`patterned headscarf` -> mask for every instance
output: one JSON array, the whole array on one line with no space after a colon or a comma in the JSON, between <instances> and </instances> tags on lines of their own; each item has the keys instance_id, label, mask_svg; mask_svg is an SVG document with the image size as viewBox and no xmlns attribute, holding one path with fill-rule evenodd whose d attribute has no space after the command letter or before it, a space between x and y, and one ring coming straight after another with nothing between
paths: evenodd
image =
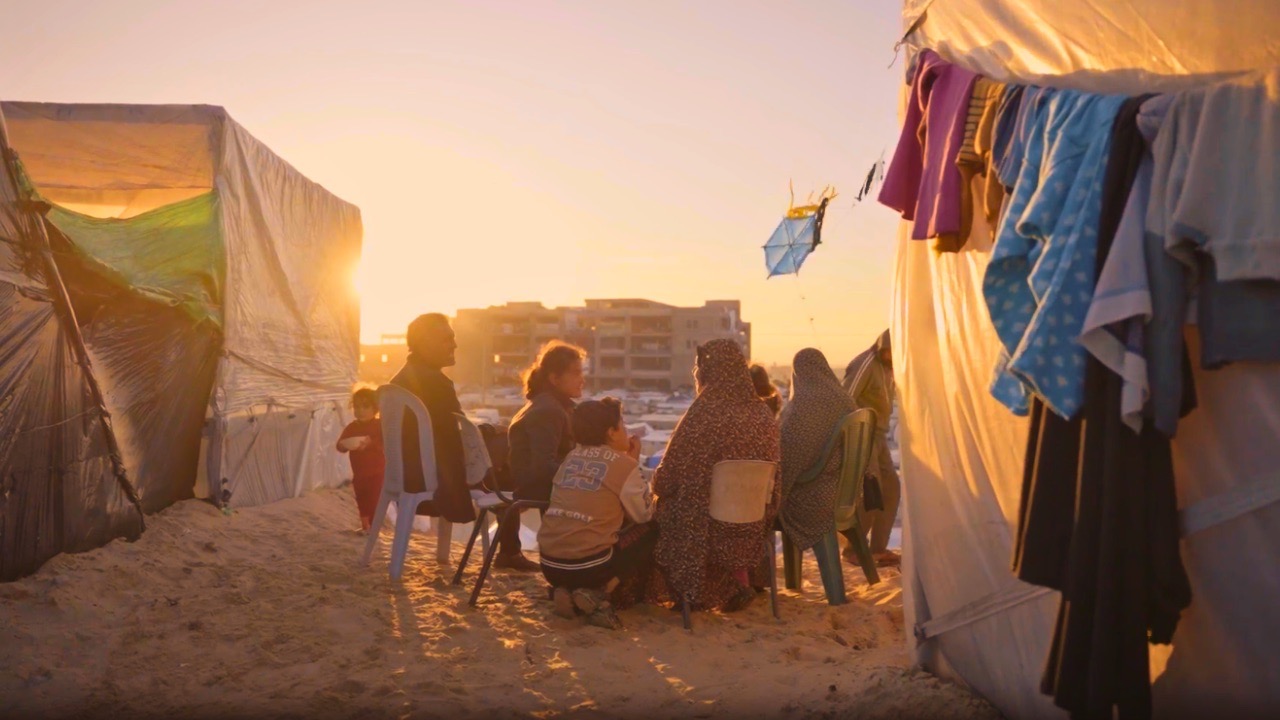
<instances>
[{"instance_id":1,"label":"patterned headscarf","mask_svg":"<svg viewBox=\"0 0 1280 720\"><path fill-rule=\"evenodd\" d=\"M835 494L842 454L839 450L833 452L821 475L803 486L796 486L796 481L817 462L832 433L844 417L856 409L854 402L844 390L824 355L816 349L808 348L799 352L794 358L791 399L783 413L781 428L782 484L783 508L781 515L782 523L791 540L802 548L810 547L834 528Z\"/></svg>"},{"instance_id":2,"label":"patterned headscarf","mask_svg":"<svg viewBox=\"0 0 1280 720\"><path fill-rule=\"evenodd\" d=\"M764 522L736 526L714 520L708 515L712 469L719 461L739 459L778 462L780 453L778 429L771 412L756 395L741 348L733 340L714 340L699 348L697 373L700 393L674 432L663 459L655 473L653 486L658 498L656 518L660 528L656 556L670 590L677 597L686 593L696 609L718 608L738 591L731 572L758 565L764 551L764 537L772 525L780 497L780 486L776 483Z\"/></svg>"}]
</instances>

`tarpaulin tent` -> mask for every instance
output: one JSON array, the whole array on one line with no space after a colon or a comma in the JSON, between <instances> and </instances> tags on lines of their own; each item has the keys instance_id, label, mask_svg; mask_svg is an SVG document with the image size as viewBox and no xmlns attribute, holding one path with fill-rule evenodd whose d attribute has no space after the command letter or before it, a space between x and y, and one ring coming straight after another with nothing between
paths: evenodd
<instances>
[{"instance_id":1,"label":"tarpaulin tent","mask_svg":"<svg viewBox=\"0 0 1280 720\"><path fill-rule=\"evenodd\" d=\"M115 537L137 533L146 514L197 494L237 508L292 496L312 487L337 484L349 475L332 446L347 416L346 400L358 366L359 309L350 278L361 249L359 210L308 180L246 132L220 108L203 106L66 105L6 102L0 105L7 132L5 183L0 194L0 262L0 439L4 492L0 496L0 580L26 574L56 552L88 549Z\"/></svg>"},{"instance_id":2,"label":"tarpaulin tent","mask_svg":"<svg viewBox=\"0 0 1280 720\"><path fill-rule=\"evenodd\" d=\"M965 681L1012 717L1066 717L1038 689L1059 605L1056 593L1017 582L1010 569L1028 426L991 397L988 388L1000 345L982 298L982 281L991 246L974 245L958 253L935 253L927 243L909 241L905 227L898 238L892 328L902 420L901 441L904 490L904 579L907 620L918 636L909 640L921 661L932 670ZM1195 371L1201 406L1180 424L1173 449L1184 536L1181 548L1194 595L1169 649L1153 657L1155 716L1223 714L1253 717L1280 705L1280 666L1274 648L1280 625L1280 474L1280 367L1242 363L1211 372ZM1280 65L1280 4L1268 0L1160 2L1156 0L1086 0L1068 3L1046 0L909 0L904 3L904 31L928 8L927 16L909 36L909 45L937 50L947 60L1002 81L1036 83L1099 92L1133 94L1186 88L1229 73Z\"/></svg>"}]
</instances>

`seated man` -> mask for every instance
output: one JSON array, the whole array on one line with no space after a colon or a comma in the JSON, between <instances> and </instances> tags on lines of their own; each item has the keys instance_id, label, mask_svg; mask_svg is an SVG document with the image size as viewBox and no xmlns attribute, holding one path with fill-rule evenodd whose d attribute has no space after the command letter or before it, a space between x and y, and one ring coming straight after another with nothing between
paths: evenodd
<instances>
[{"instance_id":1,"label":"seated man","mask_svg":"<svg viewBox=\"0 0 1280 720\"><path fill-rule=\"evenodd\" d=\"M422 503L416 514L442 517L456 524L475 521L475 512L467 482L465 454L456 415L462 411L452 382L442 370L455 364L456 339L447 318L439 314L427 314L417 318L409 325L406 338L409 351L405 365L390 382L407 389L422 401L431 420L437 475L437 488L434 501ZM425 488L418 437L417 417L406 410L402 432L405 489L409 492L421 492Z\"/></svg>"},{"instance_id":2,"label":"seated man","mask_svg":"<svg viewBox=\"0 0 1280 720\"><path fill-rule=\"evenodd\" d=\"M580 403L573 411L572 428L577 445L568 455L554 478L549 507L544 516L538 535L542 572L553 588L557 614L572 618L575 608L588 616L590 624L610 628L622 627L607 596L621 582L649 571L656 539L656 528L648 523L654 512L653 495L638 466L639 442L626 433L620 402L612 397ZM635 524L623 528L627 518Z\"/></svg>"}]
</instances>

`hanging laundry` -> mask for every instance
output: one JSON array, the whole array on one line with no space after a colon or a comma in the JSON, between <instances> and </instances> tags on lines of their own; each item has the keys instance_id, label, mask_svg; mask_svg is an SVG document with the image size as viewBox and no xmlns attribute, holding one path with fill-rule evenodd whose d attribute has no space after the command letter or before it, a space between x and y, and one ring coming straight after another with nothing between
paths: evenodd
<instances>
[{"instance_id":1,"label":"hanging laundry","mask_svg":"<svg viewBox=\"0 0 1280 720\"><path fill-rule=\"evenodd\" d=\"M996 229L1005 192L997 175L990 167L997 112L1005 91L1006 85L979 76L975 83L967 114L963 139L957 158L957 164L961 177L961 225L957 244L962 247L967 243L971 232L974 212L979 210L985 218L987 227ZM975 177L982 179L975 196L973 184Z\"/></svg>"},{"instance_id":2,"label":"hanging laundry","mask_svg":"<svg viewBox=\"0 0 1280 720\"><path fill-rule=\"evenodd\" d=\"M1012 188L1020 160L1011 155L1008 151L1017 127L1023 95L1027 87L1020 85L1007 85L996 110L996 117L992 140L991 162L997 178L1007 194Z\"/></svg>"},{"instance_id":3,"label":"hanging laundry","mask_svg":"<svg viewBox=\"0 0 1280 720\"><path fill-rule=\"evenodd\" d=\"M1183 324L1194 321L1199 327L1202 368L1218 369L1232 362L1280 362L1280 283L1268 280L1220 280L1212 254L1194 253L1195 266L1189 268L1168 252L1166 237L1146 231L1150 202L1159 202L1159 196L1152 194L1153 155L1147 149L1118 229L1114 248L1104 267L1080 342L1126 382L1122 411L1127 426L1140 429L1145 414L1164 435L1174 435L1190 389L1184 379L1185 348ZM1177 95L1155 97L1144 104L1136 122L1148 146L1155 144Z\"/></svg>"},{"instance_id":4,"label":"hanging laundry","mask_svg":"<svg viewBox=\"0 0 1280 720\"><path fill-rule=\"evenodd\" d=\"M1015 571L1020 579L1062 590L1060 609L1041 689L1076 718L1112 718L1117 710L1122 720L1142 720L1152 715L1148 642L1168 643L1192 593L1180 556L1178 517L1170 440L1150 426L1137 433L1121 422L1122 379L1093 357L1086 360L1084 403L1079 417L1064 421L1035 400L1015 553ZM1125 101L1111 129L1111 152L1106 164L1100 201L1097 248L1088 269L1096 278L1114 251L1113 239L1132 188L1146 148L1134 123L1144 98Z\"/></svg>"},{"instance_id":5,"label":"hanging laundry","mask_svg":"<svg viewBox=\"0 0 1280 720\"><path fill-rule=\"evenodd\" d=\"M1268 71L1176 94L1153 148L1152 202L1148 210L1147 230L1164 238L1168 249L1190 267L1195 267L1197 251L1213 256L1218 278L1224 281L1254 279L1280 280L1280 190L1280 67Z\"/></svg>"},{"instance_id":6,"label":"hanging laundry","mask_svg":"<svg viewBox=\"0 0 1280 720\"><path fill-rule=\"evenodd\" d=\"M938 250L958 250L961 225L961 177L956 161L964 135L964 127L973 86L977 78L975 74L946 62L932 50L925 50L919 55L903 128L879 198L881 203L901 213L903 219L913 223L911 237L916 240L937 239Z\"/></svg>"},{"instance_id":7,"label":"hanging laundry","mask_svg":"<svg viewBox=\"0 0 1280 720\"><path fill-rule=\"evenodd\" d=\"M885 164L882 153L882 157L874 163L868 171L863 184L859 189L855 197L855 206L863 200L870 195L875 183L883 181Z\"/></svg>"},{"instance_id":8,"label":"hanging laundry","mask_svg":"<svg viewBox=\"0 0 1280 720\"><path fill-rule=\"evenodd\" d=\"M1022 101L1018 130L1008 149L1022 159L984 279L984 297L1003 348L991 389L994 396L1017 414L1028 414L1030 393L1038 394L1052 411L1067 419L1075 414L1082 402L1085 352L1077 341L1093 294L1095 280L1092 268L1096 252L1099 200L1113 121L1124 98L1042 88L1028 90Z\"/></svg>"},{"instance_id":9,"label":"hanging laundry","mask_svg":"<svg viewBox=\"0 0 1280 720\"><path fill-rule=\"evenodd\" d=\"M1095 357L1123 380L1121 415L1126 425L1136 432L1143 427L1143 415L1150 395L1147 357L1148 327L1153 315L1153 301L1145 249L1145 219L1150 195L1152 164L1149 142L1155 137L1173 97L1164 95L1145 100L1135 118L1134 127L1140 134L1126 141L1138 143L1139 165L1125 203L1112 246L1102 270L1080 339L1081 344ZM1181 379L1180 357L1176 363L1165 363L1159 373L1175 385L1173 402L1160 402L1157 426L1171 436L1179 416ZM1161 288L1176 283L1175 294L1182 294L1181 271L1157 251L1152 265L1156 272L1173 271L1174 277L1158 284ZM1162 317L1161 326L1155 330L1157 336L1181 336L1181 317ZM1126 150L1113 144L1125 140L1113 136L1112 155Z\"/></svg>"}]
</instances>

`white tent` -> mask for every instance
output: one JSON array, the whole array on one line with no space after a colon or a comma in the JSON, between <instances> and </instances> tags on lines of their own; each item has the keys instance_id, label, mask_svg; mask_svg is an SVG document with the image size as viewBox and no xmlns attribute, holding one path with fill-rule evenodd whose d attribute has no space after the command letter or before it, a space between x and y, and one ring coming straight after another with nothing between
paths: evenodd
<instances>
[{"instance_id":1,"label":"white tent","mask_svg":"<svg viewBox=\"0 0 1280 720\"><path fill-rule=\"evenodd\" d=\"M899 236L892 327L900 404L905 538L904 578L908 623L923 639L908 640L926 667L966 682L1012 717L1065 717L1038 689L1058 605L1057 594L1018 582L1009 570L1028 425L992 399L987 390L999 345L980 292L990 247L937 256L926 243L908 241L905 231ZM1215 714L1253 717L1280 704L1280 664L1274 647L1280 626L1280 443L1280 367L1239 364L1196 377L1201 406L1180 425L1173 451L1184 528L1183 557L1195 595L1177 630L1172 648L1152 653L1156 717ZM907 0L904 4L904 32L928 8L926 20L910 35L910 45L936 49L945 59L996 79L1128 94L1178 89L1227 73L1280 65L1280 3L1270 0L1164 2L1159 0Z\"/></svg>"},{"instance_id":2,"label":"white tent","mask_svg":"<svg viewBox=\"0 0 1280 720\"><path fill-rule=\"evenodd\" d=\"M59 260L78 264L63 271L73 301L95 312L80 318L130 474L148 512L193 493L246 507L296 495L311 487L336 485L351 475L332 446L348 415L348 394L356 378L359 350L359 306L351 278L361 251L360 211L300 174L216 106L75 105L5 102L2 107L10 142L34 191L51 209L45 213L51 232L65 244ZM98 311L141 300L151 303L115 324L98 322ZM172 354L147 378L139 363L156 361L156 354ZM77 286L78 278L90 278L107 289L86 293ZM171 487L148 503L146 488L164 484ZM157 411L171 419L155 427ZM161 463L169 477L153 477ZM189 311L184 315L166 314L171 307ZM183 457L180 468L163 459Z\"/></svg>"}]
</instances>

